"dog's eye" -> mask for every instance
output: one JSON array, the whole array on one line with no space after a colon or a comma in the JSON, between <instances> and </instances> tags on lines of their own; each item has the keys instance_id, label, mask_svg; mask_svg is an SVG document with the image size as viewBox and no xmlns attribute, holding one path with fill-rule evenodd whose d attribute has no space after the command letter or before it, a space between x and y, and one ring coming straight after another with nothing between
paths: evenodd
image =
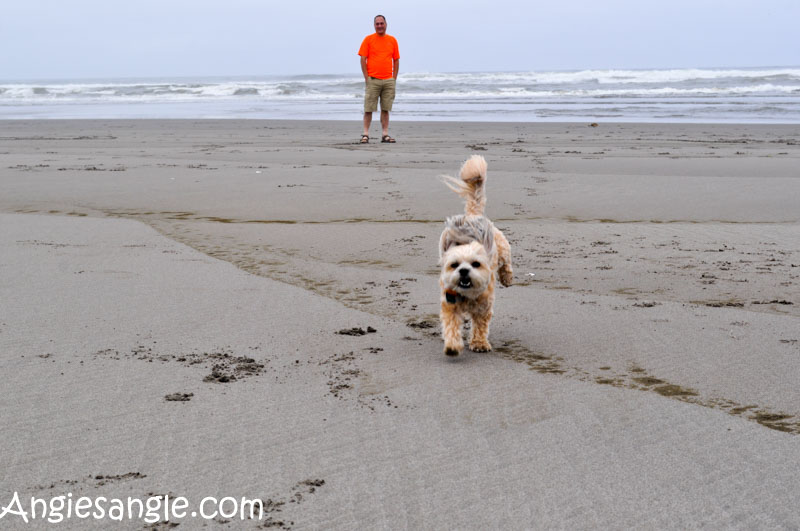
<instances>
[{"instance_id":1,"label":"dog's eye","mask_svg":"<svg viewBox=\"0 0 800 531\"><path fill-rule=\"evenodd\" d=\"M481 264L480 263L476 261L471 264L473 268L479 268Z\"/></svg>"},{"instance_id":2,"label":"dog's eye","mask_svg":"<svg viewBox=\"0 0 800 531\"><path fill-rule=\"evenodd\" d=\"M457 263L453 263L450 265L451 269L455 269L457 268L459 264Z\"/></svg>"}]
</instances>

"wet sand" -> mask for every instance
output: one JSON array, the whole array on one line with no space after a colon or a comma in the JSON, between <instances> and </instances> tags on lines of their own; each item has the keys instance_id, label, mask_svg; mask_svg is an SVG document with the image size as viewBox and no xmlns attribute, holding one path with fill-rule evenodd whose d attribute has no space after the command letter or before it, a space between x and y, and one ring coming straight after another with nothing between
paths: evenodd
<instances>
[{"instance_id":1,"label":"wet sand","mask_svg":"<svg viewBox=\"0 0 800 531\"><path fill-rule=\"evenodd\" d=\"M0 123L0 361L4 378L0 412L5 422L0 441L6 472L0 480L0 506L15 490L22 496L141 496L168 492L197 501L206 496L244 496L280 502L262 523L291 528L728 527L798 527L800 512L793 495L800 486L800 390L800 171L800 126L733 125L396 123L391 128L399 143L358 145L359 125L338 121L8 121ZM510 238L516 284L498 291L491 336L494 352L445 359L438 333L437 244L444 217L462 211L460 201L438 181L474 152L489 161L487 213Z\"/></svg>"}]
</instances>

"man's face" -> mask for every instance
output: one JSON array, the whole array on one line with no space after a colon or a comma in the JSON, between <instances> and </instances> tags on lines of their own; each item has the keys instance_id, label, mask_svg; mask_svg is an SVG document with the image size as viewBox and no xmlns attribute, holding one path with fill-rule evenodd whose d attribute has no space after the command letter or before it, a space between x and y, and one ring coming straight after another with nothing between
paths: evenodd
<instances>
[{"instance_id":1,"label":"man's face","mask_svg":"<svg viewBox=\"0 0 800 531\"><path fill-rule=\"evenodd\" d=\"M384 35L386 30L386 22L384 18L382 17L377 17L374 21L374 25L376 33L380 35Z\"/></svg>"}]
</instances>

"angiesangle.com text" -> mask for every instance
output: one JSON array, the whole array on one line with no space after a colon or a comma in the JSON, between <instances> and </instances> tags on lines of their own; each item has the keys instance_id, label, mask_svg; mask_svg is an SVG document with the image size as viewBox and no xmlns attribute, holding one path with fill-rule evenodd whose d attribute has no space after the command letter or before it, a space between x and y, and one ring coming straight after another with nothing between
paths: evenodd
<instances>
[{"instance_id":1,"label":"angiesangle.com text","mask_svg":"<svg viewBox=\"0 0 800 531\"><path fill-rule=\"evenodd\" d=\"M3 505L4 501L0 499L0 527L6 522L12 521L28 523L45 522L56 524L66 520L79 519L109 520L119 522L126 520L138 520L147 523L152 523L178 520L188 518L197 518L209 520L221 517L226 519L253 520L262 520L264 515L264 502L259 499L224 497L220 499L210 496L204 498L196 505L192 505L187 498L164 495L141 498L130 497L124 498L89 497L85 496L73 497L73 493L47 498L32 497L23 499L15 491L7 504Z\"/></svg>"}]
</instances>

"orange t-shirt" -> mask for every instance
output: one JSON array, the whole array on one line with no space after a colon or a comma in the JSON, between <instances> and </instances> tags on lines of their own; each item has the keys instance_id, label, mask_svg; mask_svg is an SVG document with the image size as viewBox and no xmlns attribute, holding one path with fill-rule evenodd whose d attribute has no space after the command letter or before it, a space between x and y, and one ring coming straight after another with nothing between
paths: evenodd
<instances>
[{"instance_id":1,"label":"orange t-shirt","mask_svg":"<svg viewBox=\"0 0 800 531\"><path fill-rule=\"evenodd\" d=\"M367 75L380 79L387 79L393 77L393 61L400 58L398 45L395 38L387 34L380 36L376 33L366 36L358 52L358 55L367 58Z\"/></svg>"}]
</instances>

